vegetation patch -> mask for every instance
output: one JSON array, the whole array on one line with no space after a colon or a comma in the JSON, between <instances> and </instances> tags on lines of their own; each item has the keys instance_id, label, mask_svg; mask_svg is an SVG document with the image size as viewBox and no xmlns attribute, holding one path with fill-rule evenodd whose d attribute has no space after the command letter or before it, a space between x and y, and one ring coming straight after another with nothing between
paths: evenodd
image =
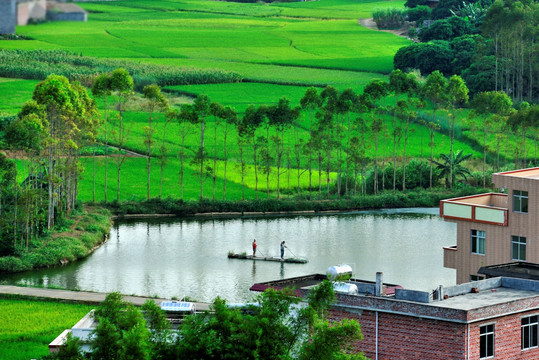
<instances>
[{"instance_id":1,"label":"vegetation patch","mask_svg":"<svg viewBox=\"0 0 539 360\"><path fill-rule=\"evenodd\" d=\"M92 307L88 305L53 301L46 301L27 299L13 299L9 298L0 298L0 344L0 359L25 360L32 358L38 358L48 354L48 344L64 330L70 328L88 312Z\"/></svg>"},{"instance_id":2,"label":"vegetation patch","mask_svg":"<svg viewBox=\"0 0 539 360\"><path fill-rule=\"evenodd\" d=\"M110 216L110 212L104 208L94 207L88 207L83 211L78 212L76 210L69 218L59 222L54 230L44 236L31 241L28 245L28 250L18 255L0 257L0 272L17 272L26 271L38 268L56 266L85 257L97 246L103 242L107 237L111 227ZM66 228L62 226L67 220L72 220L72 225Z\"/></svg>"},{"instance_id":3,"label":"vegetation patch","mask_svg":"<svg viewBox=\"0 0 539 360\"><path fill-rule=\"evenodd\" d=\"M237 82L241 80L240 74L220 70L206 69L185 68L163 65L151 65L122 60L102 59L78 55L68 51L58 50L39 50L35 51L0 49L0 76L27 79L37 79L42 80L51 74L62 75L72 80L78 80L90 87L95 76L100 73L112 71L117 68L125 68L132 76L137 89L141 90L144 86L155 83L161 86Z\"/></svg>"}]
</instances>

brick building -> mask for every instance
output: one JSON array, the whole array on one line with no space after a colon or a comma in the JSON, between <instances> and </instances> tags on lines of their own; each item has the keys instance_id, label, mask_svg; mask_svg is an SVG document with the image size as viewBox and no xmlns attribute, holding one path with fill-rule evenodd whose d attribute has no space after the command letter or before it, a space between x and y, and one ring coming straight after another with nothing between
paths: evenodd
<instances>
[{"instance_id":1,"label":"brick building","mask_svg":"<svg viewBox=\"0 0 539 360\"><path fill-rule=\"evenodd\" d=\"M440 215L447 221L457 223L457 233L456 246L444 247L444 267L457 269L457 284L481 278L478 271L481 267L517 261L539 263L539 232L536 225L539 221L539 167L492 174L492 179L495 186L502 189L502 193L490 193L451 199L440 201Z\"/></svg>"},{"instance_id":2,"label":"brick building","mask_svg":"<svg viewBox=\"0 0 539 360\"><path fill-rule=\"evenodd\" d=\"M348 282L357 286L358 293L338 293L336 302L329 313L334 320L346 318L357 319L361 326L363 340L355 344L356 349L365 353L368 358L380 360L441 359L461 360L488 359L539 359L538 334L539 294L539 281L499 277L444 288L440 287L432 292L408 290L378 282L373 283L352 279ZM266 287L280 288L293 286L301 297L305 297L311 286L326 278L323 274L287 279L252 285L252 291L263 291Z\"/></svg>"}]
</instances>

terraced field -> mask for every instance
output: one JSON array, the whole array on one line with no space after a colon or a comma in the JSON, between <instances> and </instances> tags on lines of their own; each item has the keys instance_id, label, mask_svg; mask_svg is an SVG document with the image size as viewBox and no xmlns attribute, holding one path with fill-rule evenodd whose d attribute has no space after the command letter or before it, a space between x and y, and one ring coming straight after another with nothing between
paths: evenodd
<instances>
[{"instance_id":1,"label":"terraced field","mask_svg":"<svg viewBox=\"0 0 539 360\"><path fill-rule=\"evenodd\" d=\"M54 22L17 27L17 33L32 39L23 41L0 41L0 49L61 49L92 57L124 59L144 63L160 64L199 69L220 69L239 73L244 81L238 83L172 86L164 89L171 93L169 100L177 104L189 97L204 93L213 101L234 107L241 117L247 105L273 104L283 97L288 98L292 106L297 106L309 85L320 89L329 84L340 90L351 88L358 93L373 79L385 79L392 68L392 59L395 52L410 41L389 33L374 31L361 26L357 19L369 17L374 8L403 6L403 1L322 0L318 1L268 4L244 4L221 1L191 0L131 0L108 2L84 2L79 4L89 12L88 23ZM29 98L36 81L3 79L0 83L0 112L16 113L24 101ZM177 123L172 123L165 138L168 159L164 196L178 196L178 153L180 149ZM148 117L140 97L132 102L125 116L132 131L126 144L129 149L145 152L144 133ZM144 177L140 176L145 167L145 159L128 159L123 171L125 181L121 199L143 198L144 194ZM230 198L240 198L239 151L236 141L236 129L231 129L229 136L229 165L227 179L230 183ZM428 129L414 123L408 150L408 157L426 156L430 153ZM208 155L223 161L223 129L217 128L217 144L213 139L215 127L212 118L208 118L206 146ZM291 145L294 138L307 139L308 113L303 113L293 130L282 134L285 143ZM187 164L186 198L197 198L197 178L195 165ZM86 171L80 186L81 200L89 200L91 195L92 162L85 159ZM195 155L200 136L194 131L186 139L187 162ZM437 133L435 141L439 152L447 152L449 139ZM380 147L379 156L389 157L392 149L389 134ZM157 115L155 142L161 144L164 116ZM248 196L252 196L254 184L252 170L245 175ZM308 161L304 158L300 163L302 174L301 187L306 186L305 169ZM114 161L110 161L109 192L114 181ZM469 145L457 142L456 148L475 153ZM103 174L97 173L97 186L103 188ZM247 162L252 162L252 151L245 147ZM222 182L222 164L218 161L217 175ZM367 147L367 156L374 157L374 147ZM275 188L274 169L270 181L270 188ZM385 133L390 134L392 130L388 119ZM158 162L155 158L153 168L157 172ZM102 191L98 191L98 200L102 199ZM266 185L260 180L259 189ZM103 162L98 159L99 170ZM155 186L151 193L157 194ZM207 179L205 186L211 186Z\"/></svg>"}]
</instances>

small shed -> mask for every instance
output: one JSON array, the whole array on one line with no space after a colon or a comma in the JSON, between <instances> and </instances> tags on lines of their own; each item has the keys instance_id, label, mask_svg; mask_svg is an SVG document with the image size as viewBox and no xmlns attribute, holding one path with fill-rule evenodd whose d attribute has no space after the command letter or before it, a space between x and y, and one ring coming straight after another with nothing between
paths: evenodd
<instances>
[{"instance_id":1,"label":"small shed","mask_svg":"<svg viewBox=\"0 0 539 360\"><path fill-rule=\"evenodd\" d=\"M47 19L53 21L74 21L87 22L87 12L79 6L73 3L64 3L49 1L47 4Z\"/></svg>"}]
</instances>

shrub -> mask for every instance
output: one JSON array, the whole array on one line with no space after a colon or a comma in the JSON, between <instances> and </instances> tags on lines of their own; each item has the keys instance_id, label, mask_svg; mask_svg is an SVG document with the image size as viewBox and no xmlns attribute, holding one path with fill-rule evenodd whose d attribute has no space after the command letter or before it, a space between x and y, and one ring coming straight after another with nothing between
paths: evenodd
<instances>
[{"instance_id":1,"label":"shrub","mask_svg":"<svg viewBox=\"0 0 539 360\"><path fill-rule=\"evenodd\" d=\"M461 36L472 34L475 30L472 24L464 18L454 16L448 19L437 20L428 27L422 27L418 38L423 42L427 42L433 40L443 40L450 41Z\"/></svg>"},{"instance_id":2,"label":"shrub","mask_svg":"<svg viewBox=\"0 0 539 360\"><path fill-rule=\"evenodd\" d=\"M406 18L406 10L402 9L392 8L388 8L384 9L375 9L372 15L373 19L376 23L379 29L397 29L403 26Z\"/></svg>"},{"instance_id":3,"label":"shrub","mask_svg":"<svg viewBox=\"0 0 539 360\"><path fill-rule=\"evenodd\" d=\"M408 9L406 12L408 21L415 21L417 24L421 24L423 20L431 19L430 18L432 10L430 7L423 5Z\"/></svg>"},{"instance_id":4,"label":"shrub","mask_svg":"<svg viewBox=\"0 0 539 360\"><path fill-rule=\"evenodd\" d=\"M0 260L0 273L3 272L20 272L24 271L32 269L30 268L32 267L22 261L22 259L17 257L10 256L8 257L1 257Z\"/></svg>"}]
</instances>

